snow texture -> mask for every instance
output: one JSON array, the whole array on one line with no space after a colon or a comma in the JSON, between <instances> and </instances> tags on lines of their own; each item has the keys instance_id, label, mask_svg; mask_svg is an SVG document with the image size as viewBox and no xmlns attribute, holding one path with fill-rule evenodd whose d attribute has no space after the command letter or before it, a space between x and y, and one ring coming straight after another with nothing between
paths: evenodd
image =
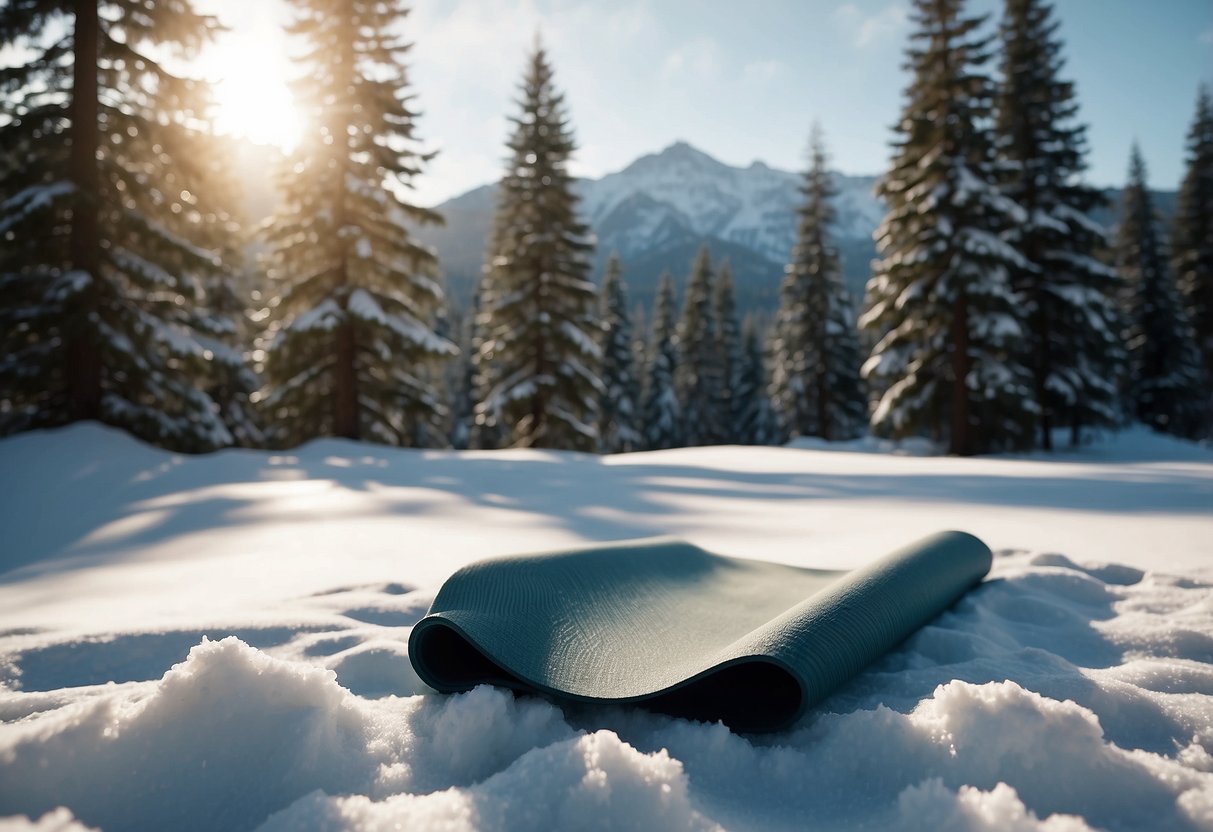
<instances>
[{"instance_id":1,"label":"snow texture","mask_svg":"<svg viewBox=\"0 0 1213 832\"><path fill-rule=\"evenodd\" d=\"M852 829L966 830L1213 829L1213 451L1137 429L1087 449L1050 457L939 458L923 443L800 441L788 448L701 448L602 457L546 451L468 452L405 451L325 439L285 453L229 450L195 458L170 455L93 424L0 441L0 480L23 483L0 503L0 818L0 829L330 830L443 829L747 830ZM828 567L860 564L925 532L950 526L973 530L998 551L991 580L779 736L757 738L633 709L567 708L488 687L449 697L426 691L406 660L408 634L449 572L478 557L659 533L678 534L722 554Z\"/></svg>"}]
</instances>

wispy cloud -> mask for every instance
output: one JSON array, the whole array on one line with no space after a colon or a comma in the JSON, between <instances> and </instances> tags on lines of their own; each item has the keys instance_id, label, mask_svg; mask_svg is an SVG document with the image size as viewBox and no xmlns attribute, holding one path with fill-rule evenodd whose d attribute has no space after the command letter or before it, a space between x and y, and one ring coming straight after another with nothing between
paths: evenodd
<instances>
[{"instance_id":1,"label":"wispy cloud","mask_svg":"<svg viewBox=\"0 0 1213 832\"><path fill-rule=\"evenodd\" d=\"M662 65L661 73L664 78L673 78L687 75L699 78L711 78L718 74L721 62L721 49L713 38L701 37L683 44L669 53Z\"/></svg>"},{"instance_id":2,"label":"wispy cloud","mask_svg":"<svg viewBox=\"0 0 1213 832\"><path fill-rule=\"evenodd\" d=\"M904 5L899 3L891 4L871 13L866 13L853 3L845 3L834 10L833 17L836 24L851 36L854 45L861 48L890 42L898 38L907 26L908 18Z\"/></svg>"},{"instance_id":3,"label":"wispy cloud","mask_svg":"<svg viewBox=\"0 0 1213 832\"><path fill-rule=\"evenodd\" d=\"M1199 42L1206 44L1213 45L1213 28L1209 28L1201 33L1199 36Z\"/></svg>"}]
</instances>

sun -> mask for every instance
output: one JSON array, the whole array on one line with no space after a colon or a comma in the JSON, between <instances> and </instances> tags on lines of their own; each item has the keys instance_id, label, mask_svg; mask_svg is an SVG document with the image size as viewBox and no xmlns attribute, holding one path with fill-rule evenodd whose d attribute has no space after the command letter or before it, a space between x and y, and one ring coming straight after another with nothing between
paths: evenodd
<instances>
[{"instance_id":1,"label":"sun","mask_svg":"<svg viewBox=\"0 0 1213 832\"><path fill-rule=\"evenodd\" d=\"M286 5L277 0L258 0L255 5L244 0L208 0L203 7L206 12L216 14L227 29L217 36L197 61L201 75L211 81L214 95L214 129L219 133L243 137L257 143L275 145L286 151L292 150L301 140L304 123L290 90L290 81L300 73L290 58L284 24L289 17Z\"/></svg>"},{"instance_id":2,"label":"sun","mask_svg":"<svg viewBox=\"0 0 1213 832\"><path fill-rule=\"evenodd\" d=\"M225 75L214 86L216 108L214 121L216 132L242 137L259 144L272 144L286 151L292 150L300 141L303 129L303 121L284 79L279 83L272 77L258 74L255 67L248 67L246 71Z\"/></svg>"}]
</instances>

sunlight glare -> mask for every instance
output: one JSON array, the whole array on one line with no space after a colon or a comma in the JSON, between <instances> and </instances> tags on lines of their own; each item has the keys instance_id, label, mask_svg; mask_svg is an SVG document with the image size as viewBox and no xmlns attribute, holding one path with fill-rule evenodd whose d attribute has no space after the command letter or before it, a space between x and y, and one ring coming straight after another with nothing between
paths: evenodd
<instances>
[{"instance_id":1,"label":"sunlight glare","mask_svg":"<svg viewBox=\"0 0 1213 832\"><path fill-rule=\"evenodd\" d=\"M203 75L214 83L215 108L215 128L217 132L244 137L258 144L273 144L286 151L292 150L300 141L304 125L289 86L290 79L298 73L290 61L286 36L283 30L284 16L281 3L260 2L252 9L242 3L245 13L235 11L237 4L227 0L212 0L207 11L217 14L231 28L217 37L215 43L200 59Z\"/></svg>"}]
</instances>

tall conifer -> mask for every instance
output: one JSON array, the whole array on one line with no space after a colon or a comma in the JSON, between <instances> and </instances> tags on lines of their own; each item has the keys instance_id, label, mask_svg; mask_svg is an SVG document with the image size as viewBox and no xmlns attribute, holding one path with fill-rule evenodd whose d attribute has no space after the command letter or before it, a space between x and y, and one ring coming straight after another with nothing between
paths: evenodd
<instances>
[{"instance_id":1,"label":"tall conifer","mask_svg":"<svg viewBox=\"0 0 1213 832\"><path fill-rule=\"evenodd\" d=\"M478 419L498 424L512 446L596 450L599 441L595 411L604 387L598 374L601 351L597 337L597 291L588 278L592 237L579 218L568 163L575 146L562 95L555 87L552 68L542 47L536 44L521 89L520 112L511 119L515 129L509 143L510 159L501 183L482 300L483 341L477 356L481 385Z\"/></svg>"},{"instance_id":2,"label":"tall conifer","mask_svg":"<svg viewBox=\"0 0 1213 832\"><path fill-rule=\"evenodd\" d=\"M1076 437L1080 426L1112 426L1119 419L1117 375L1123 360L1115 298L1118 282L1115 270L1097 260L1094 253L1108 244L1103 229L1089 218L1090 212L1104 202L1101 193L1079 181L1085 166L1085 126L1076 122L1077 106L1073 84L1060 78L1063 65L1060 40L1050 6L1042 0L1007 0L1002 26L1002 78L997 97L998 162L1004 191L1024 209L1024 220L1015 225L1010 239L1028 263L1012 268L1012 284L1023 301L1041 447L1052 448L1051 428L1067 423Z\"/></svg>"},{"instance_id":3,"label":"tall conifer","mask_svg":"<svg viewBox=\"0 0 1213 832\"><path fill-rule=\"evenodd\" d=\"M1196 436L1201 428L1205 391L1202 387L1200 359L1176 284L1168 267L1159 235L1158 222L1147 183L1146 167L1138 148L1134 144L1130 161L1129 180L1124 192L1122 214L1117 243L1117 258L1125 283L1124 295L1127 326L1125 336L1129 357L1129 407L1135 418L1159 431L1184 436Z\"/></svg>"},{"instance_id":4,"label":"tall conifer","mask_svg":"<svg viewBox=\"0 0 1213 832\"><path fill-rule=\"evenodd\" d=\"M642 440L638 430L639 389L633 356L631 322L628 315L626 287L623 280L618 255L612 254L606 265L603 279L601 309L602 331L602 363L601 374L604 392L600 398L598 418L602 453L612 453L631 451L639 448Z\"/></svg>"},{"instance_id":5,"label":"tall conifer","mask_svg":"<svg viewBox=\"0 0 1213 832\"><path fill-rule=\"evenodd\" d=\"M819 129L814 128L811 144L811 164L800 190L804 200L800 208L797 237L780 291L780 306L777 316L773 383L777 411L783 414L788 436L818 436L833 440L852 438L866 429L868 402L860 374L860 350L854 309L842 278L841 261L833 242L831 226L836 222L833 201L837 194L830 177L824 145Z\"/></svg>"},{"instance_id":6,"label":"tall conifer","mask_svg":"<svg viewBox=\"0 0 1213 832\"><path fill-rule=\"evenodd\" d=\"M190 0L149 3L138 0L19 0L0 6L0 45L30 52L25 64L0 71L0 382L0 433L80 419L99 419L166 446L187 451L207 450L233 441L217 406L204 389L218 362L239 369L243 358L217 337L206 308L206 288L227 266L210 245L215 224L225 222L207 165L207 86L168 70L164 58L190 56L209 40L216 21L195 11Z\"/></svg>"},{"instance_id":7,"label":"tall conifer","mask_svg":"<svg viewBox=\"0 0 1213 832\"><path fill-rule=\"evenodd\" d=\"M753 445L767 445L776 443L779 433L776 418L768 392L768 384L762 345L753 316L747 316L742 327L739 368L733 401L737 416L736 443Z\"/></svg>"},{"instance_id":8,"label":"tall conifer","mask_svg":"<svg viewBox=\"0 0 1213 832\"><path fill-rule=\"evenodd\" d=\"M700 249L693 263L685 294L677 331L679 352L675 383L684 426L683 442L688 446L712 445L722 441L726 431L720 405L724 383L713 299L714 278L709 248L705 244Z\"/></svg>"},{"instance_id":9,"label":"tall conifer","mask_svg":"<svg viewBox=\"0 0 1213 832\"><path fill-rule=\"evenodd\" d=\"M667 272L660 277L657 297L652 318L653 323L642 395L641 424L645 448L649 450L662 450L681 446L683 442L683 420L675 385L678 355L675 327L676 306L672 276Z\"/></svg>"},{"instance_id":10,"label":"tall conifer","mask_svg":"<svg viewBox=\"0 0 1213 832\"><path fill-rule=\"evenodd\" d=\"M965 16L961 0L914 0L912 44L906 55L913 75L894 145L894 160L877 189L890 208L875 236L881 257L868 287L867 308L860 322L879 339L862 371L880 393L872 419L873 428L897 436L924 434L946 440L949 452L962 455L1028 444L1034 414L1031 375L1019 354L1024 334L1018 300L1011 287L1009 269L1031 265L1000 237L1025 215L996 185L989 125L993 86L983 68L990 58L989 39L977 34L984 18Z\"/></svg>"},{"instance_id":11,"label":"tall conifer","mask_svg":"<svg viewBox=\"0 0 1213 832\"><path fill-rule=\"evenodd\" d=\"M291 445L316 436L330 435L404 445L441 443L443 410L430 367L456 352L454 345L434 332L435 314L444 298L433 253L413 240L406 223L438 222L435 213L404 201L403 194L428 157L418 149L414 133L415 115L403 60L410 46L399 37L399 26L408 12L399 0L299 0L290 32L307 44L299 62L308 71L294 86L309 132L279 178L280 204L268 227L269 273L279 295L272 300L266 365L267 403L278 443Z\"/></svg>"},{"instance_id":12,"label":"tall conifer","mask_svg":"<svg viewBox=\"0 0 1213 832\"><path fill-rule=\"evenodd\" d=\"M1205 388L1207 392L1204 430L1206 434L1213 430L1213 106L1208 87L1202 86L1198 95L1196 111L1187 139L1187 168L1179 193L1177 208L1173 223L1172 250L1173 265L1202 357Z\"/></svg>"},{"instance_id":13,"label":"tall conifer","mask_svg":"<svg viewBox=\"0 0 1213 832\"><path fill-rule=\"evenodd\" d=\"M730 265L727 258L720 263L714 289L714 309L717 332L717 352L719 356L721 381L718 419L721 426L721 434L717 441L725 443L740 443L740 423L743 406L735 397L744 367L741 336L737 315L734 284Z\"/></svg>"}]
</instances>

